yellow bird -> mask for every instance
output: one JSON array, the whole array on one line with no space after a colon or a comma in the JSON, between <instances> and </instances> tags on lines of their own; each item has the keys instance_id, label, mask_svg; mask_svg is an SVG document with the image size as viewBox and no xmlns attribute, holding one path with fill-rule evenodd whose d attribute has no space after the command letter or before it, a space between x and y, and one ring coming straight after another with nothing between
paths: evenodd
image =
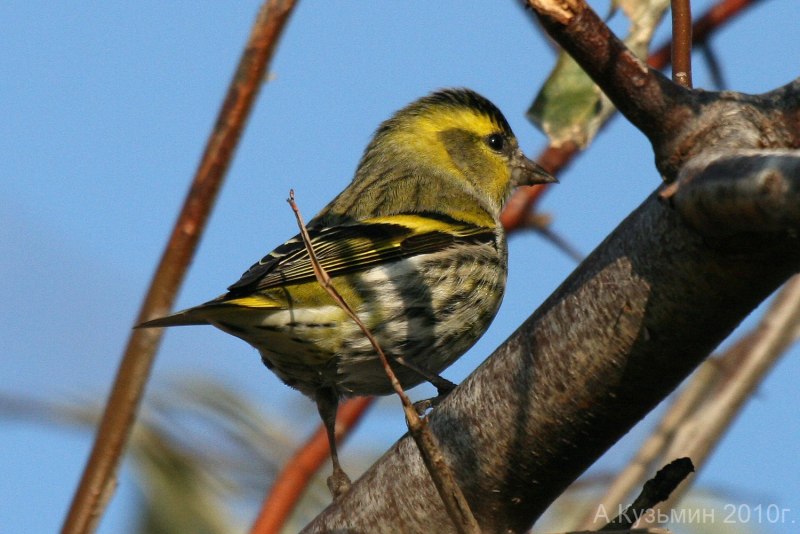
<instances>
[{"instance_id":1,"label":"yellow bird","mask_svg":"<svg viewBox=\"0 0 800 534\"><path fill-rule=\"evenodd\" d=\"M499 217L504 203L516 186L555 182L554 178L523 154L506 119L489 100L468 89L447 89L425 96L397 112L380 126L365 151L352 182L308 223L309 234L320 264L332 278L334 286L376 338L405 389L430 380L444 394L450 383L437 375L468 350L486 330L501 304L507 276L507 245ZM344 492L351 482L339 464L334 437L334 425L339 398L357 395L384 395L393 392L375 350L363 333L317 282L306 248L299 234L273 250L248 270L224 295L201 305L138 325L144 327L210 324L253 345L260 352L264 364L285 382L315 400L328 434L334 470L327 483L335 496Z\"/></svg>"}]
</instances>

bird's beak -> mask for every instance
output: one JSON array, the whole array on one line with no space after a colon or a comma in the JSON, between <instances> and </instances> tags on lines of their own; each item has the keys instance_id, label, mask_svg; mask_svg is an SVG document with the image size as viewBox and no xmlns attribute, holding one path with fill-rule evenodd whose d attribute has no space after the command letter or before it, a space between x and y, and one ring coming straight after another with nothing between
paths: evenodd
<instances>
[{"instance_id":1,"label":"bird's beak","mask_svg":"<svg viewBox=\"0 0 800 534\"><path fill-rule=\"evenodd\" d=\"M538 164L524 155L521 150L517 149L511 161L511 179L514 186L532 185L537 184L558 183L557 179L546 171Z\"/></svg>"}]
</instances>

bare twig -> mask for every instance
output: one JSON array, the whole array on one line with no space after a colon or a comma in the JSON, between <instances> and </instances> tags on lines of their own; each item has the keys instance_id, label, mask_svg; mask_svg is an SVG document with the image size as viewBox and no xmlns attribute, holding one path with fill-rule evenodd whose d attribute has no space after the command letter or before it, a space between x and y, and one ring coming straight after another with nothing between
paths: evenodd
<instances>
[{"instance_id":1,"label":"bare twig","mask_svg":"<svg viewBox=\"0 0 800 534\"><path fill-rule=\"evenodd\" d=\"M136 320L137 324L153 317L166 314L170 309L195 250L249 112L263 80L267 65L293 6L293 1L271 0L261 8L236 72L186 199ZM121 456L127 444L162 333L161 329L136 329L131 333L97 432L93 448L63 526L63 533L74 534L94 531L116 486L116 474Z\"/></svg>"},{"instance_id":2,"label":"bare twig","mask_svg":"<svg viewBox=\"0 0 800 534\"><path fill-rule=\"evenodd\" d=\"M633 503L599 531L605 532L629 528L635 524L647 511L653 508L659 503L669 498L677 486L694 471L694 466L689 458L684 457L673 461L659 471L654 478L645 482L642 490Z\"/></svg>"},{"instance_id":3,"label":"bare twig","mask_svg":"<svg viewBox=\"0 0 800 534\"><path fill-rule=\"evenodd\" d=\"M691 54L692 48L692 36L691 11L690 0L671 0L672 24L672 57L673 73L672 77L673 81L685 87L692 88Z\"/></svg>"},{"instance_id":4,"label":"bare twig","mask_svg":"<svg viewBox=\"0 0 800 534\"><path fill-rule=\"evenodd\" d=\"M720 61L717 56L710 43L705 43L698 47L703 58L711 80L711 88L718 90L723 90L727 85Z\"/></svg>"},{"instance_id":5,"label":"bare twig","mask_svg":"<svg viewBox=\"0 0 800 534\"><path fill-rule=\"evenodd\" d=\"M393 389L401 400L409 430L417 445L434 483L449 515L458 532L480 534L480 528L471 511L468 504L425 421L421 419L390 366L388 359L374 336L336 289L330 277L318 261L309 235L298 208L294 200L294 192L290 191L289 203L296 217L302 238L310 257L315 275L319 283L339 306L359 327L370 342L378 355Z\"/></svg>"},{"instance_id":6,"label":"bare twig","mask_svg":"<svg viewBox=\"0 0 800 534\"><path fill-rule=\"evenodd\" d=\"M721 0L696 20L692 27L692 42L695 47L705 44L715 31L748 8L764 0ZM670 63L671 57L672 42L670 41L655 50L648 58L648 64L655 69L663 69Z\"/></svg>"},{"instance_id":7,"label":"bare twig","mask_svg":"<svg viewBox=\"0 0 800 534\"><path fill-rule=\"evenodd\" d=\"M586 256L580 251L576 247L560 234L552 230L549 226L545 225L536 226L532 225L536 232L540 234L543 238L572 259L576 264L581 262Z\"/></svg>"}]
</instances>

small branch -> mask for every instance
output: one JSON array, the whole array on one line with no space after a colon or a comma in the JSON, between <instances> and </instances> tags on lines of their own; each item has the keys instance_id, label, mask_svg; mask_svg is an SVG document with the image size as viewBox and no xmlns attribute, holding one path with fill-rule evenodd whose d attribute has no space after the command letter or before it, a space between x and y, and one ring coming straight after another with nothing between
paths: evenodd
<instances>
[{"instance_id":1,"label":"small branch","mask_svg":"<svg viewBox=\"0 0 800 534\"><path fill-rule=\"evenodd\" d=\"M692 26L692 42L695 47L701 46L723 25L748 8L764 0L720 0L698 19ZM664 68L670 63L672 44L670 40L648 56L648 63L651 67L659 70Z\"/></svg>"},{"instance_id":2,"label":"small branch","mask_svg":"<svg viewBox=\"0 0 800 534\"><path fill-rule=\"evenodd\" d=\"M458 532L480 534L480 528L472 513L466 500L442 454L426 422L420 418L393 371L385 354L374 336L336 289L330 277L318 261L309 235L298 208L294 200L294 192L290 191L289 203L296 217L302 238L310 257L317 281L340 307L359 327L370 342L378 355L393 389L401 401L410 433L417 445L420 453L449 515Z\"/></svg>"},{"instance_id":3,"label":"small branch","mask_svg":"<svg viewBox=\"0 0 800 534\"><path fill-rule=\"evenodd\" d=\"M293 1L270 0L260 10L232 81L191 186L136 319L136 324L166 313L171 309L177 292L193 256L250 110L261 86L267 66L294 5ZM64 523L62 534L88 533L94 530L114 492L119 461L126 447L162 334L162 329L135 329L131 333L100 423L92 450Z\"/></svg>"},{"instance_id":4,"label":"small branch","mask_svg":"<svg viewBox=\"0 0 800 534\"><path fill-rule=\"evenodd\" d=\"M673 461L658 472L654 478L646 482L641 492L632 504L599 531L603 532L619 530L633 526L649 510L653 508L659 503L669 498L678 485L690 474L694 471L694 466L689 458L684 457Z\"/></svg>"},{"instance_id":5,"label":"small branch","mask_svg":"<svg viewBox=\"0 0 800 534\"><path fill-rule=\"evenodd\" d=\"M545 240L550 241L554 246L565 254L577 264L581 262L585 257L585 255L573 245L560 235L548 228L537 230L543 236Z\"/></svg>"},{"instance_id":6,"label":"small branch","mask_svg":"<svg viewBox=\"0 0 800 534\"><path fill-rule=\"evenodd\" d=\"M690 0L671 0L672 24L672 56L673 71L672 80L683 87L692 88L691 54L692 48L692 24Z\"/></svg>"},{"instance_id":7,"label":"small branch","mask_svg":"<svg viewBox=\"0 0 800 534\"><path fill-rule=\"evenodd\" d=\"M699 49L703 59L711 81L711 88L720 91L725 89L727 85L721 64L715 52L709 43L704 43Z\"/></svg>"},{"instance_id":8,"label":"small branch","mask_svg":"<svg viewBox=\"0 0 800 534\"><path fill-rule=\"evenodd\" d=\"M800 231L800 153L795 150L749 150L734 153L714 154L689 161L682 169L677 180L662 192L662 197L668 199L689 224L705 236L725 237L737 234Z\"/></svg>"}]
</instances>

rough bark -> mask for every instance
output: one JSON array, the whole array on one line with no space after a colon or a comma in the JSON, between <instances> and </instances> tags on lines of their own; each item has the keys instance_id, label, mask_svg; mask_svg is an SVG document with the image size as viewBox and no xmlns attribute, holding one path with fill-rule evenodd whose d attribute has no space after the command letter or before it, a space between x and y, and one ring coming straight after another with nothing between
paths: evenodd
<instances>
[{"instance_id":1,"label":"rough bark","mask_svg":"<svg viewBox=\"0 0 800 534\"><path fill-rule=\"evenodd\" d=\"M438 438L484 532L525 531L557 496L606 450L680 383L763 299L800 268L800 246L793 232L746 234L711 240L692 229L669 203L654 194L635 210L525 323L430 416L430 426ZM450 531L450 524L412 440L404 437L341 498L309 525L308 533L350 528L356 531Z\"/></svg>"},{"instance_id":2,"label":"rough bark","mask_svg":"<svg viewBox=\"0 0 800 534\"><path fill-rule=\"evenodd\" d=\"M526 531L554 499L591 464L678 385L760 303L800 268L800 210L796 209L800 182L797 148L800 144L800 80L765 95L690 90L676 85L634 57L582 0L529 0L549 34L567 50L652 143L656 165L667 185L651 195L612 233L503 345L430 415L430 424L484 532ZM317 517L305 531L406 532L447 532L453 530L413 442L406 437L393 446L348 492Z\"/></svg>"}]
</instances>

